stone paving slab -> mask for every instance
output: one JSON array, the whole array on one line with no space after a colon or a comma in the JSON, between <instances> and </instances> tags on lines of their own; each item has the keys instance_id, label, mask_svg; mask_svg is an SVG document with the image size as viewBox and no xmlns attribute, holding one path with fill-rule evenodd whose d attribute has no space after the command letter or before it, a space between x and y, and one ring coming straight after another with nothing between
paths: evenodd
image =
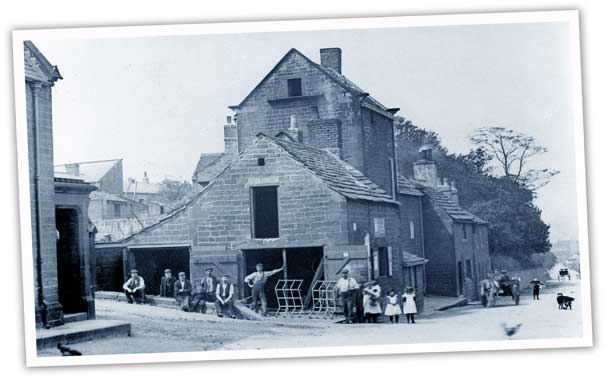
<instances>
[{"instance_id":1,"label":"stone paving slab","mask_svg":"<svg viewBox=\"0 0 605 377\"><path fill-rule=\"evenodd\" d=\"M72 322L59 326L48 329L40 328L36 330L36 339L38 349L50 347L56 347L57 343L68 344L93 339L122 336L130 336L131 330L131 324L127 322L115 320L86 320L82 321Z\"/></svg>"}]
</instances>

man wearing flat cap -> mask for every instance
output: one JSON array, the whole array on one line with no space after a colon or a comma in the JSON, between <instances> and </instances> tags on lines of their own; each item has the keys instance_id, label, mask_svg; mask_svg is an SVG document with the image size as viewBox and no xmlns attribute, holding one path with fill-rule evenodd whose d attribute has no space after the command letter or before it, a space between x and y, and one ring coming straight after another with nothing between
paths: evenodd
<instances>
[{"instance_id":1,"label":"man wearing flat cap","mask_svg":"<svg viewBox=\"0 0 605 377\"><path fill-rule=\"evenodd\" d=\"M343 306L344 314L346 319L346 323L353 323L354 307L354 302L357 291L359 289L359 285L355 279L349 276L349 271L346 267L341 273L342 277L338 280L335 289L335 293L342 298L343 302Z\"/></svg>"},{"instance_id":2,"label":"man wearing flat cap","mask_svg":"<svg viewBox=\"0 0 605 377\"><path fill-rule=\"evenodd\" d=\"M258 311L258 302L260 299L262 311L262 315L266 317L267 307L267 301L265 291L265 285L269 277L270 277L284 270L285 266L279 268L271 271L264 271L264 267L262 263L258 263L256 266L256 271L246 276L244 280L247 285L251 288L252 296L252 302L254 311Z\"/></svg>"},{"instance_id":3,"label":"man wearing flat cap","mask_svg":"<svg viewBox=\"0 0 605 377\"><path fill-rule=\"evenodd\" d=\"M138 271L135 269L130 270L130 277L123 286L123 288L129 304L135 302L142 305L145 301L145 283L143 278L138 275Z\"/></svg>"},{"instance_id":4,"label":"man wearing flat cap","mask_svg":"<svg viewBox=\"0 0 605 377\"><path fill-rule=\"evenodd\" d=\"M205 276L201 280L201 282L196 293L200 293L196 299L200 298L199 299L198 303L194 303L197 310L197 304L199 304L202 313L206 313L207 308L206 307L206 302L215 302L216 298L215 293L218 281L218 280L213 274L213 267L208 267L205 271Z\"/></svg>"},{"instance_id":5,"label":"man wearing flat cap","mask_svg":"<svg viewBox=\"0 0 605 377\"><path fill-rule=\"evenodd\" d=\"M189 311L189 306L192 289L191 283L186 277L185 272L179 272L179 278L174 284L174 296L177 302L179 308L184 311Z\"/></svg>"},{"instance_id":6,"label":"man wearing flat cap","mask_svg":"<svg viewBox=\"0 0 605 377\"><path fill-rule=\"evenodd\" d=\"M163 297L173 297L174 295L174 284L176 280L177 279L172 276L172 272L169 268L164 270L164 275L161 279L160 290L160 296Z\"/></svg>"},{"instance_id":7,"label":"man wearing flat cap","mask_svg":"<svg viewBox=\"0 0 605 377\"><path fill-rule=\"evenodd\" d=\"M234 288L229 279L229 275L224 273L221 280L217 285L215 294L216 298L215 304L218 317L223 317L223 314L226 308L231 316L231 318L235 318L234 303Z\"/></svg>"}]
</instances>

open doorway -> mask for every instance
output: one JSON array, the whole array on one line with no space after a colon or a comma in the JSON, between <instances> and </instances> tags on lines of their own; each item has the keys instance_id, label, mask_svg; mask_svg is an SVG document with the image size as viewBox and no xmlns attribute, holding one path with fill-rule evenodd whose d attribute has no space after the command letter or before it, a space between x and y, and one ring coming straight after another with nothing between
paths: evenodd
<instances>
[{"instance_id":1,"label":"open doorway","mask_svg":"<svg viewBox=\"0 0 605 377\"><path fill-rule=\"evenodd\" d=\"M276 309L278 305L274 289L276 284L279 279L302 279L301 294L305 297L323 257L323 247L300 247L302 248L272 249L252 249L243 251L245 264L245 275L252 273L256 270L256 263L263 263L265 271L269 271L281 267L284 262L284 254L286 267L284 271L275 275L268 280L265 287L268 309ZM245 298L251 295L250 287L245 287ZM324 278L320 275L319 279Z\"/></svg>"},{"instance_id":2,"label":"open doorway","mask_svg":"<svg viewBox=\"0 0 605 377\"><path fill-rule=\"evenodd\" d=\"M135 264L139 274L145 280L145 294L159 295L160 291L160 283L165 269L171 269L174 277L177 277L179 272L185 272L187 276L187 280L191 278L189 265L190 252L188 247L174 247L170 248L162 247L155 248L135 249L130 251L134 254Z\"/></svg>"},{"instance_id":3,"label":"open doorway","mask_svg":"<svg viewBox=\"0 0 605 377\"><path fill-rule=\"evenodd\" d=\"M59 301L63 307L63 312L67 314L87 312L87 304L83 296L83 286L81 266L79 224L78 212L74 209L67 209L57 208L55 214L56 218L57 242L57 259L58 287Z\"/></svg>"}]
</instances>

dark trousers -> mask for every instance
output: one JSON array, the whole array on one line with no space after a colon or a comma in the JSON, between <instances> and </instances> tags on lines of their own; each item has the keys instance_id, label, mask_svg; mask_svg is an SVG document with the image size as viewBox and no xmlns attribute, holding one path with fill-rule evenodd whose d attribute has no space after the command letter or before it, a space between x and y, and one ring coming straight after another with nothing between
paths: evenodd
<instances>
[{"instance_id":1,"label":"dark trousers","mask_svg":"<svg viewBox=\"0 0 605 377\"><path fill-rule=\"evenodd\" d=\"M198 308L201 313L206 313L207 308L206 303L209 302L215 302L216 298L214 293L210 292L204 293L197 293L192 296L191 301L191 308L190 306L191 311L198 311Z\"/></svg>"},{"instance_id":2,"label":"dark trousers","mask_svg":"<svg viewBox=\"0 0 605 377\"><path fill-rule=\"evenodd\" d=\"M533 299L535 300L539 300L539 295L540 291L539 287L534 287L533 290Z\"/></svg>"},{"instance_id":3,"label":"dark trousers","mask_svg":"<svg viewBox=\"0 0 605 377\"><path fill-rule=\"evenodd\" d=\"M353 297L354 292L352 291L348 291L342 293L344 315L347 322L351 322L353 321L354 313L354 295Z\"/></svg>"},{"instance_id":4,"label":"dark trousers","mask_svg":"<svg viewBox=\"0 0 605 377\"><path fill-rule=\"evenodd\" d=\"M145 301L145 297L144 288L131 292L124 290L124 292L127 298L129 304L130 303L136 302L139 303L144 303Z\"/></svg>"},{"instance_id":5,"label":"dark trousers","mask_svg":"<svg viewBox=\"0 0 605 377\"><path fill-rule=\"evenodd\" d=\"M227 310L232 317L235 316L233 298L223 304L218 300L215 301L215 305L217 314L219 317L223 317L224 312L226 308Z\"/></svg>"},{"instance_id":6,"label":"dark trousers","mask_svg":"<svg viewBox=\"0 0 605 377\"><path fill-rule=\"evenodd\" d=\"M177 304L180 310L187 311L189 310L190 296L189 294L177 294L175 297Z\"/></svg>"},{"instance_id":7,"label":"dark trousers","mask_svg":"<svg viewBox=\"0 0 605 377\"><path fill-rule=\"evenodd\" d=\"M266 315L267 307L267 301L264 288L264 284L254 284L252 288L252 297L253 309L258 312L258 302L260 299L262 311L262 315L264 316Z\"/></svg>"}]
</instances>

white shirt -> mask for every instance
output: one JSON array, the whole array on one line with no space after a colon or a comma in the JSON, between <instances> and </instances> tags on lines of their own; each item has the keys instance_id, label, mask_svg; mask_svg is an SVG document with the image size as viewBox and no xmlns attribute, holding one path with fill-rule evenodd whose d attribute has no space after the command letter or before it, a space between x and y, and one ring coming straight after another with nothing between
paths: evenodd
<instances>
[{"instance_id":1,"label":"white shirt","mask_svg":"<svg viewBox=\"0 0 605 377\"><path fill-rule=\"evenodd\" d=\"M141 289L145 288L145 286L144 279L140 276L138 276L139 282L139 287L134 287L133 291L135 289ZM133 277L132 277L128 279L123 286L124 291L125 290L130 289L129 286L131 282L133 279Z\"/></svg>"},{"instance_id":2,"label":"white shirt","mask_svg":"<svg viewBox=\"0 0 605 377\"><path fill-rule=\"evenodd\" d=\"M346 278L342 277L337 281L336 288L342 293L349 291L347 290L358 289L359 285L355 279L351 277Z\"/></svg>"}]
</instances>

